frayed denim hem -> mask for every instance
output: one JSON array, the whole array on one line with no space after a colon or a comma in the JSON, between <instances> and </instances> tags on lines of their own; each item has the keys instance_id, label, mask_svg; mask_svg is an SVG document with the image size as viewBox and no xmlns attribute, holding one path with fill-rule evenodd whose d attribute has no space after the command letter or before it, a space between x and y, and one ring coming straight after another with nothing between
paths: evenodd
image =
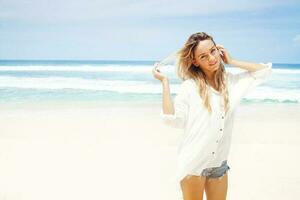
<instances>
[{"instance_id":1,"label":"frayed denim hem","mask_svg":"<svg viewBox=\"0 0 300 200\"><path fill-rule=\"evenodd\" d=\"M208 168L204 169L201 174L201 176L204 176L209 179L212 178L216 179L216 178L220 179L225 175L226 175L228 170L230 170L230 168L227 164L227 161L225 160L220 167Z\"/></svg>"}]
</instances>

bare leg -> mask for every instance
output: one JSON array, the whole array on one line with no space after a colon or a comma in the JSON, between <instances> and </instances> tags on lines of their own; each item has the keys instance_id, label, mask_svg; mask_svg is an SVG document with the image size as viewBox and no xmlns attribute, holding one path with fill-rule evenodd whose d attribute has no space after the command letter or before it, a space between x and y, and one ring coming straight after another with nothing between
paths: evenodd
<instances>
[{"instance_id":1,"label":"bare leg","mask_svg":"<svg viewBox=\"0 0 300 200\"><path fill-rule=\"evenodd\" d=\"M205 187L205 191L207 199L208 200L226 200L227 191L228 183L228 174L226 173L223 177L217 178L209 178L206 180Z\"/></svg>"},{"instance_id":2,"label":"bare leg","mask_svg":"<svg viewBox=\"0 0 300 200\"><path fill-rule=\"evenodd\" d=\"M190 175L188 176L187 176L180 182L184 200L202 200L204 191L206 177L202 176L198 176Z\"/></svg>"}]
</instances>

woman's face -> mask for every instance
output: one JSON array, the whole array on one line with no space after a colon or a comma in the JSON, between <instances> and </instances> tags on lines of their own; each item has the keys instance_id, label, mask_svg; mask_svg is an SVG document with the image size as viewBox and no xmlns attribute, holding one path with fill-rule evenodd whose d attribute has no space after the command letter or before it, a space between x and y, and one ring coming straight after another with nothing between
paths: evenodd
<instances>
[{"instance_id":1,"label":"woman's face","mask_svg":"<svg viewBox=\"0 0 300 200\"><path fill-rule=\"evenodd\" d=\"M194 63L197 67L201 67L202 70L206 73L212 73L217 70L220 66L221 58L218 50L212 41L212 40L209 39L207 40L200 41L195 49L194 54L194 59L195 57Z\"/></svg>"}]
</instances>

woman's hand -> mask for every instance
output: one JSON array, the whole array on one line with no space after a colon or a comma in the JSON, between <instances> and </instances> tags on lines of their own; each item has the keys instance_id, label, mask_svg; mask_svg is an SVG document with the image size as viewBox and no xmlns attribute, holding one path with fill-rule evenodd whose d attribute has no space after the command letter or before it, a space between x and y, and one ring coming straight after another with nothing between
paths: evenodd
<instances>
[{"instance_id":1,"label":"woman's hand","mask_svg":"<svg viewBox=\"0 0 300 200\"><path fill-rule=\"evenodd\" d=\"M225 64L232 64L233 59L231 57L228 52L224 47L224 46L218 44L216 45L217 49L222 53L220 55L222 59Z\"/></svg>"},{"instance_id":2,"label":"woman's hand","mask_svg":"<svg viewBox=\"0 0 300 200\"><path fill-rule=\"evenodd\" d=\"M153 70L152 68L152 73L154 77L162 82L165 80L168 80L168 77L162 74L158 68L159 64L160 63L155 63L154 66Z\"/></svg>"}]
</instances>

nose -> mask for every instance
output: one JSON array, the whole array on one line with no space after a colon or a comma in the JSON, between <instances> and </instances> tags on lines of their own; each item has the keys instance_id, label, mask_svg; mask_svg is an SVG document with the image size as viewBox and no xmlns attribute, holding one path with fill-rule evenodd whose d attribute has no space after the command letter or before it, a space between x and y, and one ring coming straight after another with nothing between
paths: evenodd
<instances>
[{"instance_id":1,"label":"nose","mask_svg":"<svg viewBox=\"0 0 300 200\"><path fill-rule=\"evenodd\" d=\"M210 64L212 64L216 62L216 60L215 56L214 56L210 54L209 55L208 60Z\"/></svg>"}]
</instances>

